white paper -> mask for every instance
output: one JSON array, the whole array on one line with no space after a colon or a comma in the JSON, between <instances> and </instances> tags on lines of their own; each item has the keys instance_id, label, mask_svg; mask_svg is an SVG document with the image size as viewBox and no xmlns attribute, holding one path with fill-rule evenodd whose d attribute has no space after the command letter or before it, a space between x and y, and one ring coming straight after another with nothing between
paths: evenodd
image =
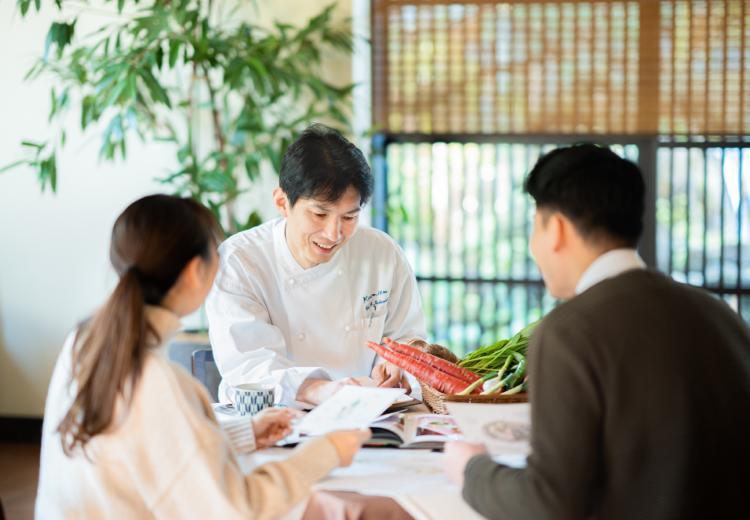
<instances>
[{"instance_id":1,"label":"white paper","mask_svg":"<svg viewBox=\"0 0 750 520\"><path fill-rule=\"evenodd\" d=\"M337 430L366 428L403 394L404 390L400 388L373 388L350 385L346 385L328 399L304 416L297 425L296 432L307 435L320 435Z\"/></svg>"},{"instance_id":2,"label":"white paper","mask_svg":"<svg viewBox=\"0 0 750 520\"><path fill-rule=\"evenodd\" d=\"M486 404L446 402L447 409L455 419L464 436L466 441L484 444L491 455L504 457L511 456L527 456L530 452L530 434L531 424L529 403Z\"/></svg>"}]
</instances>

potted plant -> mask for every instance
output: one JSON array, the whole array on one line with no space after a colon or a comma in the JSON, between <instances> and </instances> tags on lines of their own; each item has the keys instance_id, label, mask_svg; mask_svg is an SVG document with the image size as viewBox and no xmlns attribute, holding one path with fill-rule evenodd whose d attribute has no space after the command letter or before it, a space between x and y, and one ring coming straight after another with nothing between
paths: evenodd
<instances>
[{"instance_id":1,"label":"potted plant","mask_svg":"<svg viewBox=\"0 0 750 520\"><path fill-rule=\"evenodd\" d=\"M105 0L103 8L110 8L117 21L104 23L86 36L79 36L76 28L79 16L90 6L86 3L55 0L57 15L47 34L44 53L27 75L30 80L45 74L54 77L49 118L59 130L47 141L23 140L28 156L2 169L25 165L34 168L43 189L57 190L57 153L66 143L66 125L77 124L85 131L98 130L101 157L106 160L126 159L128 139L135 134L144 140L165 141L173 144L177 167L161 179L175 194L190 195L212 209L228 235L261 222L258 210L242 210L237 203L267 167L278 173L281 157L292 137L313 120L323 118L346 127L353 84L339 87L323 80L320 71L321 56L328 51L352 52L352 35L348 26L338 26L332 21L333 3L300 27L278 22L266 27L250 23L238 14L244 3L207 0L154 0L149 3L132 0ZM41 8L41 0L18 0L22 15ZM79 111L77 121L65 117Z\"/></svg>"}]
</instances>

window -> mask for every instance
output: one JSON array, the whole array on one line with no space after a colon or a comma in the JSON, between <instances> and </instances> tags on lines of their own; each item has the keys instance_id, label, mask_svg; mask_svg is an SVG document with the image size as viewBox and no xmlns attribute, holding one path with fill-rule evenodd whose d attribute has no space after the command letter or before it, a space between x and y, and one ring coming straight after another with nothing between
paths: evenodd
<instances>
[{"instance_id":1,"label":"window","mask_svg":"<svg viewBox=\"0 0 750 520\"><path fill-rule=\"evenodd\" d=\"M504 336L546 312L554 304L546 294L526 244L533 210L522 192L522 179L540 154L557 145L581 141L604 142L641 165L649 190L646 228L640 250L647 262L677 279L714 291L750 320L750 215L747 210L750 181L746 172L750 143L750 65L744 60L750 44L749 0L444 2L421 0L372 0L373 112L377 129L374 163L379 187L375 197L376 225L387 229L403 246L419 279L431 336L461 353Z\"/></svg>"}]
</instances>

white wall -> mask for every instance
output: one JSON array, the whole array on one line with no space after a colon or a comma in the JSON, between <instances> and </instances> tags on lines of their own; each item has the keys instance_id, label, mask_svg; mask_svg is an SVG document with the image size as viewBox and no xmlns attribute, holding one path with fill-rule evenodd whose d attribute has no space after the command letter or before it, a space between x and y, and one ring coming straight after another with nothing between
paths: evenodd
<instances>
[{"instance_id":1,"label":"white wall","mask_svg":"<svg viewBox=\"0 0 750 520\"><path fill-rule=\"evenodd\" d=\"M173 150L167 146L131 144L127 163L111 164L97 161L98 137L70 135L64 155L59 158L60 176L57 195L42 194L31 169L19 169L0 174L0 415L41 416L52 368L66 333L103 301L116 279L107 259L109 233L115 218L129 202L145 194L162 190L152 179L172 166ZM21 157L20 140L44 138L48 126L47 117L50 84L45 80L24 83L21 78L41 52L52 11L47 2L42 15L32 14L23 19L16 12L15 2L0 2L0 167ZM260 0L260 19L276 18L299 24L327 4L328 0ZM336 57L325 64L327 78L340 83L351 82L351 58ZM351 2L347 0L338 5L337 17L351 16Z\"/></svg>"}]
</instances>

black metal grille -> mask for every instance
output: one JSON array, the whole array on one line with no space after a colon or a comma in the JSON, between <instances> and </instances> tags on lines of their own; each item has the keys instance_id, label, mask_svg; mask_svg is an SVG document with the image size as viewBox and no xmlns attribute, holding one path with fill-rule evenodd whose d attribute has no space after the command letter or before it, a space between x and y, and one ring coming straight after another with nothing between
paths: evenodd
<instances>
[{"instance_id":1,"label":"black metal grille","mask_svg":"<svg viewBox=\"0 0 750 520\"><path fill-rule=\"evenodd\" d=\"M658 192L656 204L657 218L657 267L677 280L705 288L721 296L746 319L750 321L750 214L747 209L750 190L750 178L746 172L750 158L750 144L741 142L707 143L664 142L659 145L657 158Z\"/></svg>"},{"instance_id":2,"label":"black metal grille","mask_svg":"<svg viewBox=\"0 0 750 520\"><path fill-rule=\"evenodd\" d=\"M478 136L380 135L375 138L375 161L378 190L374 200L376 225L388 231L403 247L415 271L420 287L431 339L447 344L459 354L506 336L547 312L556 303L546 292L527 245L533 218L533 205L522 189L524 177L541 154L557 146L585 141L607 144L617 153L640 164L647 182L649 204L640 252L649 264L682 281L707 288L719 295L750 320L750 274L747 200L750 189L743 167L750 159L743 144L657 142L656 138L647 139L622 136Z\"/></svg>"}]
</instances>

